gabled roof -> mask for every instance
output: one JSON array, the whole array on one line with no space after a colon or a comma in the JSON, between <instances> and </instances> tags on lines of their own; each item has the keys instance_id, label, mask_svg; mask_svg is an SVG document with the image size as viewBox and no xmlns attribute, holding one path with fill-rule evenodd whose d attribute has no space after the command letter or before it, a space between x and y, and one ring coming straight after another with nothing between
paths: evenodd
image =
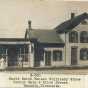
<instances>
[{"instance_id":1,"label":"gabled roof","mask_svg":"<svg viewBox=\"0 0 88 88\"><path fill-rule=\"evenodd\" d=\"M72 19L70 19L62 23L55 28L55 30L59 33L63 33L66 32L64 33L68 32L74 28L82 22L83 20L88 19L88 14L87 13L83 13L83 14L76 16Z\"/></svg>"},{"instance_id":2,"label":"gabled roof","mask_svg":"<svg viewBox=\"0 0 88 88\"><path fill-rule=\"evenodd\" d=\"M31 40L32 39L36 39L38 41L36 42L43 43L64 43L62 39L60 37L56 31L57 30L44 30L32 29L33 30L29 30L29 39Z\"/></svg>"}]
</instances>

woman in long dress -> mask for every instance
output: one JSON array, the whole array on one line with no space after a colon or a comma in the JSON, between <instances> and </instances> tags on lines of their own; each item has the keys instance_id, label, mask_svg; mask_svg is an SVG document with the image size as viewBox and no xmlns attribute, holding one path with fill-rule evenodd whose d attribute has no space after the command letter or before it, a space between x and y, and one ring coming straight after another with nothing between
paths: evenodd
<instances>
[{"instance_id":1,"label":"woman in long dress","mask_svg":"<svg viewBox=\"0 0 88 88\"><path fill-rule=\"evenodd\" d=\"M0 59L0 69L5 69L5 61L3 57Z\"/></svg>"},{"instance_id":2,"label":"woman in long dress","mask_svg":"<svg viewBox=\"0 0 88 88\"><path fill-rule=\"evenodd\" d=\"M18 60L18 66L21 67L22 67L22 57L19 57Z\"/></svg>"}]
</instances>

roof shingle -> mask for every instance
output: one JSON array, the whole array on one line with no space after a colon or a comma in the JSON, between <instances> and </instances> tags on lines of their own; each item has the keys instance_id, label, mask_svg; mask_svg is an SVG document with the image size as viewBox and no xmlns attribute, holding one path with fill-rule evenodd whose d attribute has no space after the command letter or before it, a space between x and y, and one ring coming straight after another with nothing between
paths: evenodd
<instances>
[{"instance_id":1,"label":"roof shingle","mask_svg":"<svg viewBox=\"0 0 88 88\"><path fill-rule=\"evenodd\" d=\"M72 19L66 21L57 26L55 29L58 33L63 33L66 32L64 33L68 32L81 23L83 20L88 19L88 14L87 13L83 13L83 14L76 16Z\"/></svg>"},{"instance_id":2,"label":"roof shingle","mask_svg":"<svg viewBox=\"0 0 88 88\"><path fill-rule=\"evenodd\" d=\"M60 37L56 31L57 30L39 30L33 29L29 31L29 38L32 39L37 39L38 42L43 43L64 43L62 39Z\"/></svg>"}]
</instances>

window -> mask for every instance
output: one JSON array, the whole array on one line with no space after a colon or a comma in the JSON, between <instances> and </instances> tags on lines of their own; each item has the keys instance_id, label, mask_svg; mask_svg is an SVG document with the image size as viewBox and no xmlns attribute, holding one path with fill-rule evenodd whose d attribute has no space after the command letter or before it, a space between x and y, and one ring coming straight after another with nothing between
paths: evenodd
<instances>
[{"instance_id":1,"label":"window","mask_svg":"<svg viewBox=\"0 0 88 88\"><path fill-rule=\"evenodd\" d=\"M78 41L78 33L75 31L73 31L69 33L69 42L72 43L77 43Z\"/></svg>"},{"instance_id":2,"label":"window","mask_svg":"<svg viewBox=\"0 0 88 88\"><path fill-rule=\"evenodd\" d=\"M88 60L88 49L86 48L82 48L80 51L80 59L83 60Z\"/></svg>"},{"instance_id":3,"label":"window","mask_svg":"<svg viewBox=\"0 0 88 88\"><path fill-rule=\"evenodd\" d=\"M62 51L53 51L53 61L62 61Z\"/></svg>"},{"instance_id":4,"label":"window","mask_svg":"<svg viewBox=\"0 0 88 88\"><path fill-rule=\"evenodd\" d=\"M45 51L45 65L50 65L51 63L51 51Z\"/></svg>"},{"instance_id":5,"label":"window","mask_svg":"<svg viewBox=\"0 0 88 88\"><path fill-rule=\"evenodd\" d=\"M28 46L20 46L22 47L17 47L16 49L16 53L18 57L19 58L17 59L22 58L23 61L28 61Z\"/></svg>"},{"instance_id":6,"label":"window","mask_svg":"<svg viewBox=\"0 0 88 88\"><path fill-rule=\"evenodd\" d=\"M80 42L83 43L88 43L88 33L86 31L82 31L80 34Z\"/></svg>"},{"instance_id":7,"label":"window","mask_svg":"<svg viewBox=\"0 0 88 88\"><path fill-rule=\"evenodd\" d=\"M40 49L39 52L39 57L41 61L44 61L44 50Z\"/></svg>"},{"instance_id":8,"label":"window","mask_svg":"<svg viewBox=\"0 0 88 88\"><path fill-rule=\"evenodd\" d=\"M2 58L6 59L6 55L7 57L6 52L6 48L2 47L0 47L0 58L4 57Z\"/></svg>"},{"instance_id":9,"label":"window","mask_svg":"<svg viewBox=\"0 0 88 88\"><path fill-rule=\"evenodd\" d=\"M0 55L3 54L1 55L6 54L6 48L0 48Z\"/></svg>"},{"instance_id":10,"label":"window","mask_svg":"<svg viewBox=\"0 0 88 88\"><path fill-rule=\"evenodd\" d=\"M51 51L45 51L45 58L47 59L51 58Z\"/></svg>"}]
</instances>

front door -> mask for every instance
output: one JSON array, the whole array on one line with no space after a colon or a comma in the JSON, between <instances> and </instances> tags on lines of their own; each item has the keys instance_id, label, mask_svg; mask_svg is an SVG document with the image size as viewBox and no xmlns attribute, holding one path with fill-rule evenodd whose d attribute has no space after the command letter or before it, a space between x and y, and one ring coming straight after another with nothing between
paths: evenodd
<instances>
[{"instance_id":1,"label":"front door","mask_svg":"<svg viewBox=\"0 0 88 88\"><path fill-rule=\"evenodd\" d=\"M8 50L8 66L14 66L18 63L16 63L17 61L16 48L16 47L12 46L14 47L9 47Z\"/></svg>"},{"instance_id":2,"label":"front door","mask_svg":"<svg viewBox=\"0 0 88 88\"><path fill-rule=\"evenodd\" d=\"M51 51L45 51L45 66L50 66L51 64Z\"/></svg>"},{"instance_id":3,"label":"front door","mask_svg":"<svg viewBox=\"0 0 88 88\"><path fill-rule=\"evenodd\" d=\"M71 47L71 65L77 65L77 47Z\"/></svg>"}]
</instances>

